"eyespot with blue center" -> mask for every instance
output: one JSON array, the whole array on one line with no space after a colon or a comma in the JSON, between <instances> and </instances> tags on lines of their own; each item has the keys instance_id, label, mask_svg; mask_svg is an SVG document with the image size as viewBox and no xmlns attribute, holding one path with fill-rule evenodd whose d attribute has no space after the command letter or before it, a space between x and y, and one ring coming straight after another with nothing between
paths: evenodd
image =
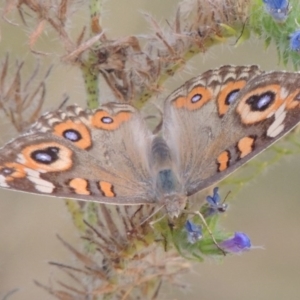
<instances>
[{"instance_id":1,"label":"eyespot with blue center","mask_svg":"<svg viewBox=\"0 0 300 300\"><path fill-rule=\"evenodd\" d=\"M196 94L191 98L191 102L194 103L195 103L201 100L202 99L202 95L200 94Z\"/></svg>"},{"instance_id":2,"label":"eyespot with blue center","mask_svg":"<svg viewBox=\"0 0 300 300\"><path fill-rule=\"evenodd\" d=\"M63 132L63 137L71 141L72 142L76 142L82 139L81 133L76 130L72 129L68 129Z\"/></svg>"},{"instance_id":3,"label":"eyespot with blue center","mask_svg":"<svg viewBox=\"0 0 300 300\"><path fill-rule=\"evenodd\" d=\"M273 92L269 91L266 92L258 95L253 95L246 100L246 102L250 107L251 111L263 111L270 107L271 105L275 100L275 96L276 96Z\"/></svg>"},{"instance_id":4,"label":"eyespot with blue center","mask_svg":"<svg viewBox=\"0 0 300 300\"><path fill-rule=\"evenodd\" d=\"M238 96L239 89L238 89L231 91L227 96L225 100L225 104L230 105L237 99L237 94Z\"/></svg>"},{"instance_id":5,"label":"eyespot with blue center","mask_svg":"<svg viewBox=\"0 0 300 300\"><path fill-rule=\"evenodd\" d=\"M58 152L59 154L59 148L57 147L46 147L48 148L36 150L31 153L31 158L35 161L42 164L51 164L59 159Z\"/></svg>"},{"instance_id":6,"label":"eyespot with blue center","mask_svg":"<svg viewBox=\"0 0 300 300\"><path fill-rule=\"evenodd\" d=\"M108 124L109 124L113 123L113 119L110 117L102 117L101 120L103 123Z\"/></svg>"}]
</instances>

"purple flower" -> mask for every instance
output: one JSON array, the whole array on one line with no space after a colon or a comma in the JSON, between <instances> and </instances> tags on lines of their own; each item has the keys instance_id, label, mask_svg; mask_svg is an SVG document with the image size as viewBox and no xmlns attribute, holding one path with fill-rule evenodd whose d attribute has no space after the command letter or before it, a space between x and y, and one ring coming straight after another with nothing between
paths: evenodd
<instances>
[{"instance_id":1,"label":"purple flower","mask_svg":"<svg viewBox=\"0 0 300 300\"><path fill-rule=\"evenodd\" d=\"M213 190L213 196L207 196L206 199L209 205L209 209L207 215L208 216L209 216L213 215L217 213L222 213L226 211L228 206L228 205L223 202L221 202L221 198L218 192L219 188L217 187L216 186Z\"/></svg>"},{"instance_id":2,"label":"purple flower","mask_svg":"<svg viewBox=\"0 0 300 300\"><path fill-rule=\"evenodd\" d=\"M290 34L289 39L290 37L290 49L297 52L300 52L300 31L299 29L294 32L295 33Z\"/></svg>"},{"instance_id":3,"label":"purple flower","mask_svg":"<svg viewBox=\"0 0 300 300\"><path fill-rule=\"evenodd\" d=\"M283 22L287 19L290 9L288 0L263 0L265 6L265 10L272 16L275 21L279 22Z\"/></svg>"},{"instance_id":4,"label":"purple flower","mask_svg":"<svg viewBox=\"0 0 300 300\"><path fill-rule=\"evenodd\" d=\"M195 224L189 220L187 220L185 226L185 230L186 228L188 242L192 244L196 243L196 242L202 238L202 231L201 227Z\"/></svg>"},{"instance_id":5,"label":"purple flower","mask_svg":"<svg viewBox=\"0 0 300 300\"><path fill-rule=\"evenodd\" d=\"M232 253L239 253L250 250L251 246L251 242L248 236L245 234L241 232L236 232L234 236L220 243L219 244L220 247L227 252Z\"/></svg>"}]
</instances>

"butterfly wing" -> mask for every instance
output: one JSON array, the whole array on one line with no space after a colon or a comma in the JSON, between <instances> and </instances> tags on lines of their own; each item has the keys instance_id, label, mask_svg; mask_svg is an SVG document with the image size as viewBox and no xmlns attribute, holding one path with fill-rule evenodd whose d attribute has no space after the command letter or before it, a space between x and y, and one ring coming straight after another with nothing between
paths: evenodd
<instances>
[{"instance_id":1,"label":"butterfly wing","mask_svg":"<svg viewBox=\"0 0 300 300\"><path fill-rule=\"evenodd\" d=\"M202 75L191 80L167 98L165 104L164 135L176 158L176 163L181 171L181 179L186 188L188 196L198 191L215 183L225 177L254 156L269 146L295 126L300 120L300 74L280 72L263 73L256 66L242 67L224 66L218 69L206 72ZM175 145L180 145L177 149Z\"/></svg>"},{"instance_id":2,"label":"butterfly wing","mask_svg":"<svg viewBox=\"0 0 300 300\"><path fill-rule=\"evenodd\" d=\"M147 152L152 139L152 134L147 128L139 113L132 106L123 104L109 103L94 111L85 111L76 106L69 106L65 112L59 111L45 114L38 121L27 133L9 143L0 150L0 186L7 188L59 197L63 197L118 204L134 204L151 203L153 199L151 191L151 178L147 158Z\"/></svg>"}]
</instances>

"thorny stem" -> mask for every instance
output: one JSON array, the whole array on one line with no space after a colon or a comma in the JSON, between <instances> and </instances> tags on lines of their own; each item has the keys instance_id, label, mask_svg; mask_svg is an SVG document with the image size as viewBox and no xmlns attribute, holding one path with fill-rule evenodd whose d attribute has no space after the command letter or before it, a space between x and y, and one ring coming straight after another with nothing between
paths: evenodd
<instances>
[{"instance_id":1,"label":"thorny stem","mask_svg":"<svg viewBox=\"0 0 300 300\"><path fill-rule=\"evenodd\" d=\"M88 108L93 109L97 108L99 105L99 72L93 72L93 68L92 66L96 63L97 59L95 55L92 51L89 51L88 58L82 62L81 68L84 80L84 82L87 94L87 104ZM101 20L102 0L90 0L89 9L90 7L90 37L97 35L103 31L100 24ZM100 46L100 40L96 45L96 46Z\"/></svg>"}]
</instances>

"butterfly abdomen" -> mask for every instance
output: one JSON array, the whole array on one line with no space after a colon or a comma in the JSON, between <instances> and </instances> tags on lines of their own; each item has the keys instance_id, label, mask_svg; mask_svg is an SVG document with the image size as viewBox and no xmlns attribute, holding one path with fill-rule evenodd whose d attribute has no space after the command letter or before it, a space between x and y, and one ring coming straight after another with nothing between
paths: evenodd
<instances>
[{"instance_id":1,"label":"butterfly abdomen","mask_svg":"<svg viewBox=\"0 0 300 300\"><path fill-rule=\"evenodd\" d=\"M151 149L151 158L150 160L152 164L151 168L152 167L157 165L160 168L164 168L164 166L169 166L172 160L170 150L164 139L161 137L155 137L152 142Z\"/></svg>"},{"instance_id":2,"label":"butterfly abdomen","mask_svg":"<svg viewBox=\"0 0 300 300\"><path fill-rule=\"evenodd\" d=\"M151 150L151 157L150 161L151 163L150 167L153 173L155 180L155 187L160 197L162 196L176 193L181 192L182 188L175 170L171 152L169 147L165 141L162 137L155 137L152 143Z\"/></svg>"}]
</instances>

